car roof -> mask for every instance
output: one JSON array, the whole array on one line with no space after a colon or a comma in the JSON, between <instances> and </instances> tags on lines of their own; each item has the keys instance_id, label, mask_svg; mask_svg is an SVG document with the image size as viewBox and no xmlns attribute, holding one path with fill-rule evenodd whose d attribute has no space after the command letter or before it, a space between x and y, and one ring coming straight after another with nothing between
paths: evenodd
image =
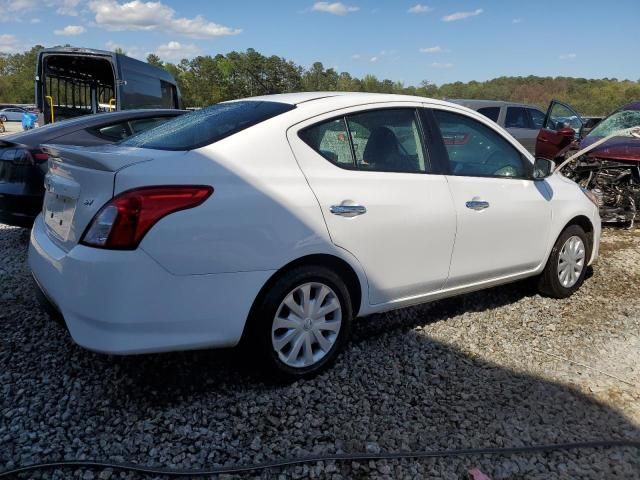
<instances>
[{"instance_id":1,"label":"car roof","mask_svg":"<svg viewBox=\"0 0 640 480\"><path fill-rule=\"evenodd\" d=\"M539 110L538 106L522 103L513 102L505 101L494 100L472 99L446 99L450 102L474 108L492 107L513 106L529 108L533 108Z\"/></svg>"},{"instance_id":2,"label":"car roof","mask_svg":"<svg viewBox=\"0 0 640 480\"><path fill-rule=\"evenodd\" d=\"M49 124L43 127L1 137L0 142L8 142L31 146L36 146L42 143L70 133L91 127L96 127L114 122L123 121L130 119L151 118L159 115L164 116L178 115L187 113L187 110L169 109L132 109L114 112L108 112L71 118L66 121L60 121L59 123Z\"/></svg>"},{"instance_id":3,"label":"car roof","mask_svg":"<svg viewBox=\"0 0 640 480\"><path fill-rule=\"evenodd\" d=\"M619 111L640 110L640 101L636 101L627 104L619 108Z\"/></svg>"},{"instance_id":4,"label":"car roof","mask_svg":"<svg viewBox=\"0 0 640 480\"><path fill-rule=\"evenodd\" d=\"M446 104L447 102L420 96L416 96L396 94L356 92L345 92L325 91L323 92L306 92L266 95L234 100L235 101L269 101L296 105L316 103L331 104L353 104L391 102L439 102Z\"/></svg>"}]
</instances>

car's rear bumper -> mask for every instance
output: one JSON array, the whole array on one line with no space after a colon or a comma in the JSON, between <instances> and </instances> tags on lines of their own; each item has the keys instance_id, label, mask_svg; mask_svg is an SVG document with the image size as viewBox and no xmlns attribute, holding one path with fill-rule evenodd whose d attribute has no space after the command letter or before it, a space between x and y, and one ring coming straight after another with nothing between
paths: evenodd
<instances>
[{"instance_id":1,"label":"car's rear bumper","mask_svg":"<svg viewBox=\"0 0 640 480\"><path fill-rule=\"evenodd\" d=\"M31 235L29 262L35 280L48 299L61 314L75 342L88 349L111 354L128 354L232 346L239 342L251 306L260 289L273 272L268 271L228 273L205 275L174 275L169 273L143 251L114 251L97 249L79 245L66 252L58 247L46 234L42 217L37 217Z\"/></svg>"}]
</instances>

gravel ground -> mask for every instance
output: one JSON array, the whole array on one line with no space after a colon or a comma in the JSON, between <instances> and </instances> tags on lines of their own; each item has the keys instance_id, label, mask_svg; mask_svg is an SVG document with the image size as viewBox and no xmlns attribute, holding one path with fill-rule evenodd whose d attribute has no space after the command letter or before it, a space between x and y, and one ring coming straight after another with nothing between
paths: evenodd
<instances>
[{"instance_id":1,"label":"gravel ground","mask_svg":"<svg viewBox=\"0 0 640 480\"><path fill-rule=\"evenodd\" d=\"M312 453L365 452L525 445L608 439L640 439L640 371L637 364L640 352L640 231L606 230L601 256L581 291L568 300L541 299L528 281L357 321L352 342L333 369L314 379L285 386L270 385L240 361L236 352L194 352L121 358L94 354L75 346L64 329L37 308L25 260L28 232L0 225L0 469L33 462L66 459L124 460L144 464L190 468L262 461ZM640 452L630 449L610 449L507 456L316 464L265 471L254 478L435 478L462 479L469 468L478 467L493 479L579 479L640 478ZM78 470L37 475L32 478L140 478L108 471Z\"/></svg>"}]
</instances>

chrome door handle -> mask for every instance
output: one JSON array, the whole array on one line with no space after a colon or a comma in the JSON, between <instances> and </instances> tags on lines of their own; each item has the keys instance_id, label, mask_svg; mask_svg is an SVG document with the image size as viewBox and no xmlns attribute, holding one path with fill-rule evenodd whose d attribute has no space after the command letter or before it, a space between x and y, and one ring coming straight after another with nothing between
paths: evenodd
<instances>
[{"instance_id":1,"label":"chrome door handle","mask_svg":"<svg viewBox=\"0 0 640 480\"><path fill-rule=\"evenodd\" d=\"M346 217L352 217L356 216L361 215L367 212L366 207L359 205L334 205L330 207L330 212L333 214Z\"/></svg>"},{"instance_id":2,"label":"chrome door handle","mask_svg":"<svg viewBox=\"0 0 640 480\"><path fill-rule=\"evenodd\" d=\"M473 210L477 210L477 211L486 209L490 206L489 202L485 201L475 200L471 200L473 201L467 201L465 205L466 205L466 207Z\"/></svg>"}]
</instances>

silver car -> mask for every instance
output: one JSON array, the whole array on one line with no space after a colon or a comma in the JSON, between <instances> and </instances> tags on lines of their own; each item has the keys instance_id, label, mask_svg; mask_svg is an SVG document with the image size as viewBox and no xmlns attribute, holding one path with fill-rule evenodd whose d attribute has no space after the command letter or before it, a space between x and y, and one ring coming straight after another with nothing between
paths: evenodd
<instances>
[{"instance_id":1,"label":"silver car","mask_svg":"<svg viewBox=\"0 0 640 480\"><path fill-rule=\"evenodd\" d=\"M513 103L502 101L463 99L449 99L449 101L459 104L472 109L486 116L503 127L531 153L535 154L536 139L539 131L542 127L545 118L545 114L535 106L525 104Z\"/></svg>"},{"instance_id":2,"label":"silver car","mask_svg":"<svg viewBox=\"0 0 640 480\"><path fill-rule=\"evenodd\" d=\"M4 122L9 121L22 121L23 114L28 112L24 109L19 107L9 107L0 109L0 121Z\"/></svg>"}]
</instances>

